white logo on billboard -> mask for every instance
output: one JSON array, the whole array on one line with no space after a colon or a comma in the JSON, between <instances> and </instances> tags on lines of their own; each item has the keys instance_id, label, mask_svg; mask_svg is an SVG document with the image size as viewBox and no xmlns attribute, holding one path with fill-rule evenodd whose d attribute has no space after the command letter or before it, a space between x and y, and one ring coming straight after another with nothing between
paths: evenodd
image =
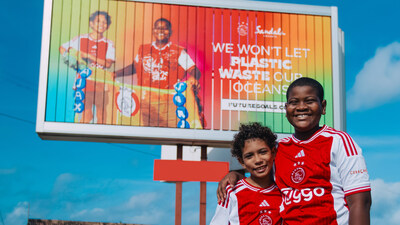
<instances>
[{"instance_id":1,"label":"white logo on billboard","mask_svg":"<svg viewBox=\"0 0 400 225\"><path fill-rule=\"evenodd\" d=\"M239 22L237 30L239 35L242 36L246 36L248 33L248 24L243 22L240 24Z\"/></svg>"},{"instance_id":2,"label":"white logo on billboard","mask_svg":"<svg viewBox=\"0 0 400 225\"><path fill-rule=\"evenodd\" d=\"M282 36L287 35L281 30L283 29L279 28L276 30L273 28L269 29L262 29L261 25L257 25L256 28L255 34L260 34L264 36L265 37L271 37L276 38L278 36Z\"/></svg>"},{"instance_id":3,"label":"white logo on billboard","mask_svg":"<svg viewBox=\"0 0 400 225\"><path fill-rule=\"evenodd\" d=\"M133 92L134 91L128 88L121 87L120 92L119 94L118 92L117 101L118 109L120 110L121 114L128 117L132 116L137 108L138 107L138 102L132 97Z\"/></svg>"},{"instance_id":4,"label":"white logo on billboard","mask_svg":"<svg viewBox=\"0 0 400 225\"><path fill-rule=\"evenodd\" d=\"M155 59L150 56L144 56L143 59L143 69L146 73L150 73L152 76L152 80L155 81L163 80L167 80L168 72L161 69L162 67L162 62L160 63Z\"/></svg>"}]
</instances>

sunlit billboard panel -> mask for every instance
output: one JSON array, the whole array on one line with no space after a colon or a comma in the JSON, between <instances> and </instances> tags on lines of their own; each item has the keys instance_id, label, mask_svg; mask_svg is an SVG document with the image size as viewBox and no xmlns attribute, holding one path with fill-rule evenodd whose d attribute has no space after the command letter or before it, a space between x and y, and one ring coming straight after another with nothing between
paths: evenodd
<instances>
[{"instance_id":1,"label":"sunlit billboard panel","mask_svg":"<svg viewBox=\"0 0 400 225\"><path fill-rule=\"evenodd\" d=\"M196 2L190 1L162 1L64 0L46 0L45 4L37 131L41 137L53 139L96 140L111 140L121 142L160 143L164 144L177 142L195 144L226 145L241 123L256 121L268 126L275 132L283 136L293 133L293 129L285 117L286 91L291 82L300 77L311 77L316 79L324 86L327 103L327 112L320 122L344 130L344 109L340 51L341 32L337 26L337 11L335 7L322 7L247 1Z\"/></svg>"}]
</instances>

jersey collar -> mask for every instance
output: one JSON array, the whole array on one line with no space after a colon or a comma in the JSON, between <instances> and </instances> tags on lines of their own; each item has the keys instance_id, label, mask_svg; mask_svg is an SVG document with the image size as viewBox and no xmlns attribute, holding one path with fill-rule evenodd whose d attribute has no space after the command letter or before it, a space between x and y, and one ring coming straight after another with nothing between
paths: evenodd
<instances>
[{"instance_id":1,"label":"jersey collar","mask_svg":"<svg viewBox=\"0 0 400 225\"><path fill-rule=\"evenodd\" d=\"M303 144L311 142L314 140L322 133L327 129L327 125L323 125L321 129L319 129L315 134L314 132L313 136L306 140L300 140L295 137L293 133L292 135L292 140L296 143Z\"/></svg>"},{"instance_id":2,"label":"jersey collar","mask_svg":"<svg viewBox=\"0 0 400 225\"><path fill-rule=\"evenodd\" d=\"M267 193L271 192L272 191L276 188L277 188L276 184L274 183L268 187L266 188L264 188L256 187L252 185L246 181L246 178L242 178L244 179L240 180L243 184L245 186L249 189L256 192Z\"/></svg>"},{"instance_id":3,"label":"jersey collar","mask_svg":"<svg viewBox=\"0 0 400 225\"><path fill-rule=\"evenodd\" d=\"M161 51L171 46L172 43L170 42L165 45L161 48L160 48L157 46L155 41L153 41L152 44L152 46L156 49Z\"/></svg>"}]
</instances>

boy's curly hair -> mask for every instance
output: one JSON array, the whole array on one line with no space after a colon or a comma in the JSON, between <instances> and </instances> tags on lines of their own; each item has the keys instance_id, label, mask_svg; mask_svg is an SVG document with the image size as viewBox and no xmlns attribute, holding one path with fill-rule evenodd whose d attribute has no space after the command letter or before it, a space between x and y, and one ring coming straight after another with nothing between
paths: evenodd
<instances>
[{"instance_id":1,"label":"boy's curly hair","mask_svg":"<svg viewBox=\"0 0 400 225\"><path fill-rule=\"evenodd\" d=\"M95 20L96 16L103 15L105 18L107 22L107 26L109 27L111 23L111 16L107 13L109 12L103 11L96 11L92 13L89 18L89 21L92 22Z\"/></svg>"},{"instance_id":2,"label":"boy's curly hair","mask_svg":"<svg viewBox=\"0 0 400 225\"><path fill-rule=\"evenodd\" d=\"M234 135L234 140L233 140L231 152L232 156L236 157L239 161L242 161L242 156L243 152L242 149L243 149L245 145L245 141L251 139L259 139L263 140L267 144L270 149L273 149L276 145L277 136L271 131L269 127L263 126L257 122L252 122L254 123L245 124L241 124L238 133Z\"/></svg>"}]
</instances>

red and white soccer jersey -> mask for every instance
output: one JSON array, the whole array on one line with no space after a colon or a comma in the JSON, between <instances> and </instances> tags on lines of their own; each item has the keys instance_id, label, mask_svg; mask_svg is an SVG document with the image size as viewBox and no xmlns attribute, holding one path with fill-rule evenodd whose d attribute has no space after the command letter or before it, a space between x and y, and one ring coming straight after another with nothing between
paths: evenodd
<instances>
[{"instance_id":1,"label":"red and white soccer jersey","mask_svg":"<svg viewBox=\"0 0 400 225\"><path fill-rule=\"evenodd\" d=\"M63 44L62 47L67 50L70 48L92 55L99 59L104 60L109 59L115 61L115 49L114 45L112 41L104 37L100 39L95 39L91 38L89 34L84 34L74 38L68 42ZM95 62L90 62L88 67L95 67L103 69L105 68L101 65L100 65Z\"/></svg>"},{"instance_id":2,"label":"red and white soccer jersey","mask_svg":"<svg viewBox=\"0 0 400 225\"><path fill-rule=\"evenodd\" d=\"M233 189L228 185L227 188L227 197L224 202L219 203L214 216L210 224L211 225L236 225L240 224L245 225L276 225L281 224L281 218L279 214L279 207L282 201L281 193L275 184L265 189L253 186L244 179L241 179Z\"/></svg>"},{"instance_id":3,"label":"red and white soccer jersey","mask_svg":"<svg viewBox=\"0 0 400 225\"><path fill-rule=\"evenodd\" d=\"M173 85L184 78L186 71L195 66L195 64L182 46L170 43L159 49L154 42L151 44L141 45L137 54L135 60L137 66L136 70L138 79L138 85L142 86L159 88L164 89L168 89L173 88Z\"/></svg>"},{"instance_id":4,"label":"red and white soccer jersey","mask_svg":"<svg viewBox=\"0 0 400 225\"><path fill-rule=\"evenodd\" d=\"M84 34L74 38L68 42L63 44L62 47L67 50L71 48L90 55L94 56L98 59L105 60L110 60L115 61L115 49L114 45L112 41L104 37L100 39L95 39L91 38L89 34ZM103 83L99 83L95 84L95 81L91 80L91 76L87 80L85 91L104 91L105 89ZM104 66L99 64L95 61L88 60L88 66L97 68L104 69Z\"/></svg>"},{"instance_id":5,"label":"red and white soccer jersey","mask_svg":"<svg viewBox=\"0 0 400 225\"><path fill-rule=\"evenodd\" d=\"M278 149L275 161L276 171L275 176L277 185L282 192L283 198L281 215L283 220L283 224L348 224L349 212L345 198L346 196L357 193L371 190L370 186L369 177L364 159L360 148L347 133L336 130L327 126L323 126L320 130L313 135L310 139L303 141L297 139L293 136L283 139L279 143Z\"/></svg>"}]
</instances>

